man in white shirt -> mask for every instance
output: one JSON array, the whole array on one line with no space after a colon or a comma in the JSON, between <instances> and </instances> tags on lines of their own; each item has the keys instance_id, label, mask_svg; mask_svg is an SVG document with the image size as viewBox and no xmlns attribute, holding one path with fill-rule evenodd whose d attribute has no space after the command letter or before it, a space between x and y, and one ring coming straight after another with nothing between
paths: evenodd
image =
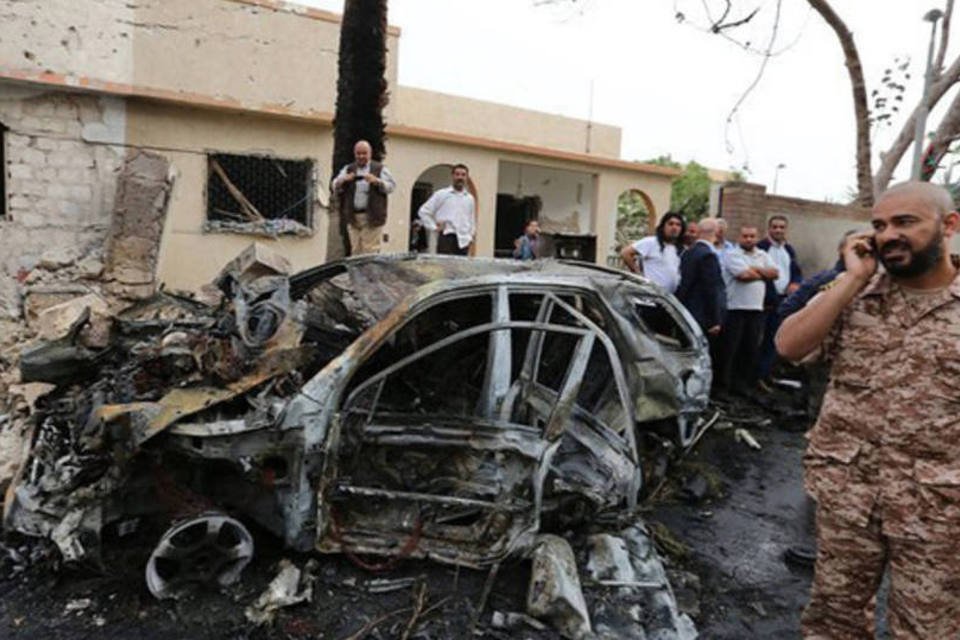
<instances>
[{"instance_id":1,"label":"man in white shirt","mask_svg":"<svg viewBox=\"0 0 960 640\"><path fill-rule=\"evenodd\" d=\"M352 255L371 253L379 253L383 227L386 221L387 211L387 197L395 188L394 178L382 163L372 160L372 148L369 142L360 139L354 146L354 162L343 167L333 182L333 188L339 196L340 214L346 223Z\"/></svg>"},{"instance_id":2,"label":"man in white shirt","mask_svg":"<svg viewBox=\"0 0 960 640\"><path fill-rule=\"evenodd\" d=\"M670 293L674 293L679 285L680 247L685 231L685 221L679 213L667 212L656 227L655 235L645 237L626 247L621 251L621 256L625 264L630 271L641 274Z\"/></svg>"},{"instance_id":3,"label":"man in white shirt","mask_svg":"<svg viewBox=\"0 0 960 640\"><path fill-rule=\"evenodd\" d=\"M752 392L757 381L757 361L764 328L764 301L767 281L776 280L780 271L767 253L756 247L758 232L755 226L743 226L740 231L739 246L726 251L722 266L727 295L727 312L719 378L721 388L728 392Z\"/></svg>"},{"instance_id":4,"label":"man in white shirt","mask_svg":"<svg viewBox=\"0 0 960 640\"><path fill-rule=\"evenodd\" d=\"M465 164L457 164L452 169L452 185L436 191L418 210L418 216L427 232L439 234L437 245L437 254L467 255L476 233L476 207L474 198L466 188L469 172Z\"/></svg>"},{"instance_id":5,"label":"man in white shirt","mask_svg":"<svg viewBox=\"0 0 960 640\"><path fill-rule=\"evenodd\" d=\"M779 275L774 281L768 282L765 301L766 316L764 337L758 364L758 375L761 382L761 389L769 381L776 358L776 351L773 343L773 339L779 327L780 317L777 311L786 298L798 289L803 279L802 271L798 262L795 249L787 241L788 219L782 215L774 215L768 221L768 235L757 244L758 248L767 252L778 269Z\"/></svg>"}]
</instances>

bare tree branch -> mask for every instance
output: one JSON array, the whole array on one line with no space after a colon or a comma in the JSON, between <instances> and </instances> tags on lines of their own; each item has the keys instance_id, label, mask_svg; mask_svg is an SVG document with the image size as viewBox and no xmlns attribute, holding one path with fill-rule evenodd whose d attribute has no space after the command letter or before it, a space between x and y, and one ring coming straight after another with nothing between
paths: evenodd
<instances>
[{"instance_id":1,"label":"bare tree branch","mask_svg":"<svg viewBox=\"0 0 960 640\"><path fill-rule=\"evenodd\" d=\"M751 21L756 16L760 9L759 7L752 12L740 20L724 24L717 23L710 29L715 33L720 33L721 31L741 26Z\"/></svg>"},{"instance_id":2,"label":"bare tree branch","mask_svg":"<svg viewBox=\"0 0 960 640\"><path fill-rule=\"evenodd\" d=\"M852 87L857 129L857 179L859 204L864 207L872 207L874 200L874 185L872 175L872 161L866 86L859 54L852 34L847 26L826 0L807 0L811 7L818 12L834 31L840 41Z\"/></svg>"},{"instance_id":3,"label":"bare tree branch","mask_svg":"<svg viewBox=\"0 0 960 640\"><path fill-rule=\"evenodd\" d=\"M946 113L942 119L933 137L931 145L931 156L935 158L942 158L947 151L949 147L957 138L960 133L960 92L957 92Z\"/></svg>"},{"instance_id":4,"label":"bare tree branch","mask_svg":"<svg viewBox=\"0 0 960 640\"><path fill-rule=\"evenodd\" d=\"M723 21L727 18L732 8L732 0L726 0L725 5L726 3L725 9L723 13L719 19L715 21L711 28L712 31L717 32L719 31L718 27L723 24ZM705 10L707 7L705 0L704 0L704 4Z\"/></svg>"},{"instance_id":5,"label":"bare tree branch","mask_svg":"<svg viewBox=\"0 0 960 640\"><path fill-rule=\"evenodd\" d=\"M922 105L918 104L914 111L904 123L896 139L883 156L874 181L874 188L877 193L882 192L889 184L898 165L914 140L916 123ZM950 66L930 88L929 109L933 109L948 90L960 80L960 54Z\"/></svg>"},{"instance_id":6,"label":"bare tree branch","mask_svg":"<svg viewBox=\"0 0 960 640\"><path fill-rule=\"evenodd\" d=\"M726 128L725 133L727 150L732 152L732 146L729 140L729 126L739 111L740 108L752 92L759 84L763 76L770 59L769 52L773 50L778 35L782 5L782 0L777 0L775 16L770 38L767 49L768 55L764 56L762 62L754 79L740 97L731 110L726 120Z\"/></svg>"},{"instance_id":7,"label":"bare tree branch","mask_svg":"<svg viewBox=\"0 0 960 640\"><path fill-rule=\"evenodd\" d=\"M940 46L933 69L935 79L939 78L943 70L949 42L949 32L954 4L954 0L947 0L947 4L944 11L944 15L942 19Z\"/></svg>"}]
</instances>

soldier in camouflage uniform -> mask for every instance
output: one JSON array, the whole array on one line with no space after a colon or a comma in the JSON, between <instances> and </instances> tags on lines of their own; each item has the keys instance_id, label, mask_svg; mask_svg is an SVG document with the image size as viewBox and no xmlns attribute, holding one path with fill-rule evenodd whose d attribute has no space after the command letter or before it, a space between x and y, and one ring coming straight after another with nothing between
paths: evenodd
<instances>
[{"instance_id":1,"label":"soldier in camouflage uniform","mask_svg":"<svg viewBox=\"0 0 960 640\"><path fill-rule=\"evenodd\" d=\"M885 566L889 565L891 581L887 619L894 638L960 639L960 275L960 264L949 255L949 241L960 226L960 218L947 191L927 183L904 183L882 194L872 212L873 234L862 234L843 251L847 272L782 325L776 340L782 356L797 361L822 355L832 362L831 379L818 421L808 436L805 486L817 502L818 555L810 602L802 617L803 638L830 640L874 638L868 604L877 591Z\"/></svg>"}]
</instances>

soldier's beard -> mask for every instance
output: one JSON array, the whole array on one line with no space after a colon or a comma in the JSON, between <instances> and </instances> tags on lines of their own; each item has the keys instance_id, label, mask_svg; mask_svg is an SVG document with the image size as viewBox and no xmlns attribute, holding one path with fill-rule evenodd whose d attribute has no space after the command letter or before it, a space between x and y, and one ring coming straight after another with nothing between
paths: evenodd
<instances>
[{"instance_id":1,"label":"soldier's beard","mask_svg":"<svg viewBox=\"0 0 960 640\"><path fill-rule=\"evenodd\" d=\"M887 242L881 249L880 261L891 275L901 278L912 278L923 274L934 268L942 258L943 252L943 240L942 231L938 230L931 242L917 251L912 250L906 242L896 241ZM907 263L890 262L884 258L884 252L888 249L894 247L908 251L910 258Z\"/></svg>"}]
</instances>

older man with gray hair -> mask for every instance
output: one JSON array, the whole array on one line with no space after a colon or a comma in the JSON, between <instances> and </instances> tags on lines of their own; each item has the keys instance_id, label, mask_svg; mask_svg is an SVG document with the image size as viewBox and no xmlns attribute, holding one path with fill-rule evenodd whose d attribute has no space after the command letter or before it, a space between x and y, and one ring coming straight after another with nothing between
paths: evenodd
<instances>
[{"instance_id":1,"label":"older man with gray hair","mask_svg":"<svg viewBox=\"0 0 960 640\"><path fill-rule=\"evenodd\" d=\"M365 140L359 140L354 147L354 162L343 167L333 182L333 188L340 197L340 216L346 221L352 255L368 253L379 253L383 229L387 215L387 197L395 188L395 182L391 174L382 163L372 160L372 146Z\"/></svg>"}]
</instances>

